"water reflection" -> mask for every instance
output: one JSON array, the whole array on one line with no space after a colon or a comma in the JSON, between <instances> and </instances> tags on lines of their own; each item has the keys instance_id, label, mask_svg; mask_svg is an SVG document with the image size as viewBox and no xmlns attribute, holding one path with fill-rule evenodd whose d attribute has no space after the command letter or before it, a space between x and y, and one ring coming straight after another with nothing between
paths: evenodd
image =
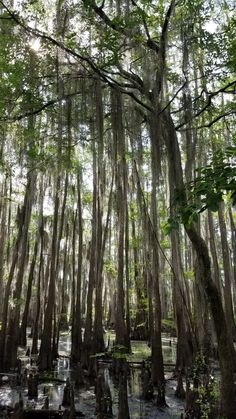
<instances>
[{"instance_id":1,"label":"water reflection","mask_svg":"<svg viewBox=\"0 0 236 419\"><path fill-rule=\"evenodd\" d=\"M163 336L162 339L162 343L163 357L164 363L169 364L175 364L176 358L176 340L175 338L171 338L167 336ZM132 341L132 355L129 359L135 362L136 361L141 361L151 356L151 350L146 341Z\"/></svg>"},{"instance_id":2,"label":"water reflection","mask_svg":"<svg viewBox=\"0 0 236 419\"><path fill-rule=\"evenodd\" d=\"M38 396L37 400L28 401L28 391L26 387L21 388L16 386L13 382L8 382L0 387L0 404L5 405L12 406L19 401L19 394L21 393L25 406L40 408L43 407L46 397L49 397L49 409L58 409L62 402L64 388L66 379L71 377L71 372L69 358L71 347L71 342L70 335L66 334L60 337L59 346L59 351L60 357L57 362L54 369L50 374L53 379L63 380L65 382L48 381L50 382L40 382L38 390ZM141 386L140 369L131 366L128 377L128 395L130 414L131 419L155 419L159 418L166 419L179 417L181 411L183 411L183 404L174 397L174 391L175 383L168 380L167 385L167 402L170 408L158 412L154 402L144 402L141 396L142 390ZM95 398L94 387L88 383L86 387L75 389L75 407L82 412L89 418L96 418L95 411L96 402ZM171 337L171 346L169 336L164 336L162 340L163 344L163 349L164 363L174 364L176 357L176 340ZM146 342L132 341L132 355L130 359L134 362L139 361L150 356L151 352ZM113 404L113 412L115 418L118 410L118 387L113 380L112 375L107 366L103 366L105 378L110 387ZM23 350L19 350L24 368L30 365L30 358L25 356ZM30 346L30 341L27 345Z\"/></svg>"}]
</instances>

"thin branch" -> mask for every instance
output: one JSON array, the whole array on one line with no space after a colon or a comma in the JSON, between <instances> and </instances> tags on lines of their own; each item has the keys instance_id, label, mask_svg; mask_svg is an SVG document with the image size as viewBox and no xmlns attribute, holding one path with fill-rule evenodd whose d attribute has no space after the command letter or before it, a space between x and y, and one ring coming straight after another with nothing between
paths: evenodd
<instances>
[{"instance_id":1,"label":"thin branch","mask_svg":"<svg viewBox=\"0 0 236 419\"><path fill-rule=\"evenodd\" d=\"M236 80L233 81L228 83L228 84L214 92L210 92L206 91L206 93L210 95L212 97L213 97L219 94L220 93L236 93ZM229 91L227 91L228 88L234 86L234 89Z\"/></svg>"},{"instance_id":2,"label":"thin branch","mask_svg":"<svg viewBox=\"0 0 236 419\"><path fill-rule=\"evenodd\" d=\"M178 89L174 95L169 101L164 108L162 108L160 112L157 114L159 115L165 111L171 104L175 99L184 87L186 86L187 82L188 81L185 81L182 86Z\"/></svg>"},{"instance_id":3,"label":"thin branch","mask_svg":"<svg viewBox=\"0 0 236 419\"><path fill-rule=\"evenodd\" d=\"M160 46L161 54L164 62L165 53L166 49L166 41L167 33L169 25L170 18L174 9L175 5L175 0L172 0L167 11L162 29L160 41Z\"/></svg>"},{"instance_id":4,"label":"thin branch","mask_svg":"<svg viewBox=\"0 0 236 419\"><path fill-rule=\"evenodd\" d=\"M151 38L148 27L145 17L145 13L143 9L139 6L137 4L134 0L131 0L132 4L136 7L137 7L140 12L142 16L143 25L144 27L147 38L147 42L146 43L148 47L158 53L159 53L159 47L157 43Z\"/></svg>"},{"instance_id":5,"label":"thin branch","mask_svg":"<svg viewBox=\"0 0 236 419\"><path fill-rule=\"evenodd\" d=\"M103 21L106 25L115 31L125 36L125 37L129 37L139 45L140 45L140 42L135 41L134 37L133 36L133 32L110 19L108 15L104 12L103 8L99 7L94 0L90 0L89 4L90 6L94 11ZM144 44L148 46L150 49L156 51L154 52L159 52L159 47L156 42L152 39L151 39L149 34L148 40L147 40ZM137 6L135 2L131 2L134 4ZM83 3L85 3L85 0L83 0ZM147 30L147 25L146 28Z\"/></svg>"},{"instance_id":6,"label":"thin branch","mask_svg":"<svg viewBox=\"0 0 236 419\"><path fill-rule=\"evenodd\" d=\"M198 117L210 107L212 103L212 99L220 93L223 93L228 94L226 93L235 94L236 92L236 80L233 81L228 83L228 84L214 92L207 92L207 91L203 89L201 93L198 97L194 99L194 101L198 100L202 95L204 92L208 94L207 103L196 113L190 118L177 126L175 129L178 130L190 122L194 119ZM228 113L226 113L216 118L216 121L214 120L209 124L205 126L208 127L212 125L216 122L223 117L228 115ZM228 88L232 87L234 85L234 89L227 91ZM203 126L197 127L197 129L204 127L204 124ZM230 114L232 113L236 113L234 112L230 112Z\"/></svg>"},{"instance_id":7,"label":"thin branch","mask_svg":"<svg viewBox=\"0 0 236 419\"><path fill-rule=\"evenodd\" d=\"M232 111L230 111L223 114L219 115L207 124L202 125L197 127L196 129L207 128L209 128L210 127L221 119L228 116L235 114L236 114L236 111L234 110Z\"/></svg>"},{"instance_id":8,"label":"thin branch","mask_svg":"<svg viewBox=\"0 0 236 419\"><path fill-rule=\"evenodd\" d=\"M158 95L161 91L162 87L162 80L165 67L166 51L167 37L169 25L169 22L173 11L175 7L175 0L171 0L171 2L166 13L165 19L164 22L161 33L160 40L159 62L159 70L157 73L157 80L156 78L157 89Z\"/></svg>"},{"instance_id":9,"label":"thin branch","mask_svg":"<svg viewBox=\"0 0 236 419\"><path fill-rule=\"evenodd\" d=\"M31 110L33 111L28 111L23 114L18 115L14 116L4 117L0 118L0 121L13 121L11 122L19 121L30 116L39 114L40 113L47 108L61 101L77 95L81 93L79 90L78 92L74 92L66 95L63 95L62 97L51 100L46 103L45 103L37 109Z\"/></svg>"},{"instance_id":10,"label":"thin branch","mask_svg":"<svg viewBox=\"0 0 236 419\"><path fill-rule=\"evenodd\" d=\"M236 93L236 80L230 82L225 86L221 88L216 91L212 92L207 91L204 87L201 92L193 101L195 102L201 98L202 98L203 94L205 94L212 98L213 97L219 94L219 93L234 94ZM226 90L230 87L233 87L231 86L235 87L231 90Z\"/></svg>"},{"instance_id":11,"label":"thin branch","mask_svg":"<svg viewBox=\"0 0 236 419\"><path fill-rule=\"evenodd\" d=\"M121 65L118 65L117 67L120 73L124 77L129 80L134 82L136 87L137 85L139 90L141 88L143 91L144 85L143 80L136 74L132 72L127 72L127 71L123 69Z\"/></svg>"},{"instance_id":12,"label":"thin branch","mask_svg":"<svg viewBox=\"0 0 236 419\"><path fill-rule=\"evenodd\" d=\"M198 130L204 128L209 128L221 119L226 117L232 115L236 114L236 110L232 110L232 111L227 112L223 114L218 115L218 116L208 123L206 124L200 125L196 127L191 127L182 129L181 130L179 126L175 127L175 130L182 132L183 132L194 129ZM183 123L181 126L184 125Z\"/></svg>"},{"instance_id":13,"label":"thin branch","mask_svg":"<svg viewBox=\"0 0 236 419\"><path fill-rule=\"evenodd\" d=\"M103 20L106 25L115 31L122 34L123 35L129 37L132 35L132 32L123 26L120 26L122 25L116 23L108 17L108 15L104 12L103 7L99 7L94 0L90 0L89 3L89 5L99 17ZM85 2L85 0L81 0L83 1L84 4Z\"/></svg>"},{"instance_id":14,"label":"thin branch","mask_svg":"<svg viewBox=\"0 0 236 419\"><path fill-rule=\"evenodd\" d=\"M31 28L31 27L26 25L24 21L15 13L8 8L2 0L0 0L0 4L4 7L15 22L16 24L20 26L28 33L34 36L44 40L55 46L60 48L63 51L67 53L77 59L88 64L91 69L97 74L105 81L109 83L106 78L102 72L94 63L87 55L87 57L67 47L61 42L57 40L51 36L40 30Z\"/></svg>"}]
</instances>

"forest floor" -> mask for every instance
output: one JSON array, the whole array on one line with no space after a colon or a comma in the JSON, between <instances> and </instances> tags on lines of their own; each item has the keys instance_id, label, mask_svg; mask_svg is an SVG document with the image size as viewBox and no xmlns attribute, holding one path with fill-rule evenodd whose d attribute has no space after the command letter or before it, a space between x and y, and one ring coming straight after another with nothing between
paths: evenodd
<instances>
[{"instance_id":1,"label":"forest floor","mask_svg":"<svg viewBox=\"0 0 236 419\"><path fill-rule=\"evenodd\" d=\"M166 399L168 407L161 410L155 406L155 396L153 401L145 401L142 397L141 369L138 363L143 360L147 359L150 355L150 349L145 341L132 341L132 354L129 358L130 364L130 371L128 379L128 400L131 419L149 419L160 418L164 419L179 418L184 409L184 402L176 398L174 394L175 392L176 381L172 378L172 373L173 369L170 365L175 363L176 349L176 343L175 338L171 338L167 336L163 336L163 348L164 362L169 365L166 368ZM60 357L55 368L38 386L38 399L29 400L28 395L27 384L19 386L17 385L14 374L8 376L8 380L3 383L0 387L0 406L13 406L19 401L19 397L22 397L25 407L31 409L42 409L47 396L49 401L49 409L58 409L60 405L61 407L66 378L73 379L73 372L70 368L69 358L71 343L69 334L61 335L59 350ZM94 384L88 380L83 387L75 388L75 408L84 414L86 419L92 419L97 417L95 412L96 400ZM105 378L110 387L113 404L113 415L117 418L118 404L118 389L114 381L109 368L109 364L101 363L100 366L104 371ZM22 348L19 353L24 367L29 366L30 358L24 355L25 349ZM30 339L28 343L30 347Z\"/></svg>"}]
</instances>

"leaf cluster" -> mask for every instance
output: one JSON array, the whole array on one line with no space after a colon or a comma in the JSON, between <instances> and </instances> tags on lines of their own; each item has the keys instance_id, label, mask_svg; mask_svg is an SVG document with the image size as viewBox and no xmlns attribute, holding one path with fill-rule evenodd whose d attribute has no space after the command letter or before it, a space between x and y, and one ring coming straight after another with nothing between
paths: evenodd
<instances>
[{"instance_id":1,"label":"leaf cluster","mask_svg":"<svg viewBox=\"0 0 236 419\"><path fill-rule=\"evenodd\" d=\"M223 150L219 150L215 152L210 163L203 167L197 169L195 179L185 185L185 191L180 190L176 191L173 206L175 210L175 215L169 218L163 228L164 234L168 235L173 230L178 229L180 224L184 224L186 226L191 226L193 223L198 221L199 214L203 212L207 209L214 212L218 210L221 202L226 198L233 206L236 205L236 146L231 146ZM187 197L187 206L182 204L185 200L185 193Z\"/></svg>"},{"instance_id":2,"label":"leaf cluster","mask_svg":"<svg viewBox=\"0 0 236 419\"><path fill-rule=\"evenodd\" d=\"M222 202L225 194L227 194L233 205L236 205L236 146L230 146L232 147L227 147L225 151L219 150L215 153L210 164L198 170L198 174L194 181L186 185L189 192L190 200L198 201L198 212L202 212L209 208L212 211L217 211L219 207L220 202Z\"/></svg>"}]
</instances>

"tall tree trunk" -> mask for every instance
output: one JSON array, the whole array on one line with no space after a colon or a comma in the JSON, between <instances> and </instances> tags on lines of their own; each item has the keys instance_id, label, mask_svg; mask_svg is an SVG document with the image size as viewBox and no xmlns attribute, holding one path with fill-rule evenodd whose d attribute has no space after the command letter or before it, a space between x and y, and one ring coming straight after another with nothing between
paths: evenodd
<instances>
[{"instance_id":1,"label":"tall tree trunk","mask_svg":"<svg viewBox=\"0 0 236 419\"><path fill-rule=\"evenodd\" d=\"M187 305L187 299L184 291L183 282L183 271L181 258L180 251L180 242L178 233L175 229L171 233L171 247L172 253L173 281L173 303L174 307L176 324L177 332L177 344L176 367L176 372L186 372L187 368L191 365L193 355L194 345L196 347L197 342L193 342L193 338L192 334L193 332L193 328L191 314Z\"/></svg>"},{"instance_id":2,"label":"tall tree trunk","mask_svg":"<svg viewBox=\"0 0 236 419\"><path fill-rule=\"evenodd\" d=\"M31 217L31 213L35 192L36 174L34 170L29 171L24 204L22 210L20 214L20 224L19 229L22 230L21 243L19 251L19 262L18 269L15 286L13 293L13 297L15 304L10 313L9 314L9 319L7 333L6 345L5 354L5 358L4 362L6 369L11 367L15 367L17 363L17 349L19 342L19 336L20 316L22 288L24 275L25 265L27 255L28 245L28 234L30 221Z\"/></svg>"},{"instance_id":3,"label":"tall tree trunk","mask_svg":"<svg viewBox=\"0 0 236 419\"><path fill-rule=\"evenodd\" d=\"M58 327L58 331L57 346L58 348L58 346L60 331L64 331L69 329L68 320L68 297L66 292L66 288L68 269L68 257L69 235L69 225L67 222L65 229L66 230L65 235L65 239L64 256L62 277L61 292L61 311L59 315Z\"/></svg>"},{"instance_id":4,"label":"tall tree trunk","mask_svg":"<svg viewBox=\"0 0 236 419\"><path fill-rule=\"evenodd\" d=\"M158 405L165 405L165 383L161 336L161 316L162 310L161 310L160 287L160 262L158 232L158 223L157 188L160 171L160 133L159 128L156 123L156 119L154 115L152 115L150 123L151 151L152 179L151 202L151 219L152 227L150 230L150 243L151 265L152 284L154 307L154 326L152 340L152 379L155 386L156 384L158 393L157 400Z\"/></svg>"},{"instance_id":5,"label":"tall tree trunk","mask_svg":"<svg viewBox=\"0 0 236 419\"><path fill-rule=\"evenodd\" d=\"M232 297L232 269L229 250L227 234L226 224L224 216L224 211L223 204L221 203L218 211L219 223L221 239L222 253L223 257L224 279L224 284L223 289L224 293L225 311L227 321L230 333L232 334L232 338L236 341L236 331L234 317Z\"/></svg>"},{"instance_id":6,"label":"tall tree trunk","mask_svg":"<svg viewBox=\"0 0 236 419\"><path fill-rule=\"evenodd\" d=\"M220 294L221 294L221 286L220 275L220 271L217 254L215 239L215 235L214 222L213 218L212 213L209 209L208 211L208 221L209 237L211 254L213 265L212 270L213 268L213 273L214 281L217 287Z\"/></svg>"},{"instance_id":7,"label":"tall tree trunk","mask_svg":"<svg viewBox=\"0 0 236 419\"><path fill-rule=\"evenodd\" d=\"M106 243L107 241L108 231L112 206L113 181L113 176L112 178L111 189L110 191L108 205L106 221L103 234L100 253L98 263L98 276L96 288L95 316L94 327L94 348L95 352L102 352L105 348L104 344L103 327L103 313L104 309L102 301L102 294L103 276L104 256Z\"/></svg>"},{"instance_id":8,"label":"tall tree trunk","mask_svg":"<svg viewBox=\"0 0 236 419\"><path fill-rule=\"evenodd\" d=\"M234 365L234 352L233 343L229 333L228 327L223 308L221 297L212 277L211 270L211 264L207 246L193 226L185 225L186 231L195 249L199 266L199 278L206 293L210 305L216 333L218 345L221 377L222 410L228 419L233 419L236 415L236 406L233 369ZM176 188L181 194L181 199L180 204L183 211L187 205L187 201L185 196L180 152L177 138L173 122L169 114L165 111L165 115L162 115L162 122L163 136L165 140L168 156L171 180L174 184Z\"/></svg>"},{"instance_id":9,"label":"tall tree trunk","mask_svg":"<svg viewBox=\"0 0 236 419\"><path fill-rule=\"evenodd\" d=\"M125 322L125 303L124 280L124 255L125 245L124 241L125 235L125 218L126 214L125 210L126 206L126 201L124 180L125 172L125 146L124 131L122 117L122 101L121 94L118 90L114 90L111 92L112 112L112 128L115 151L114 156L115 157L116 183L117 192L116 197L116 207L118 223L118 261L117 284L117 293L116 316L115 328L116 334L116 344L121 346L125 352L129 349L129 339Z\"/></svg>"},{"instance_id":10,"label":"tall tree trunk","mask_svg":"<svg viewBox=\"0 0 236 419\"><path fill-rule=\"evenodd\" d=\"M7 203L6 199L4 199L2 205L1 210L1 214L0 235L0 321L2 321L2 314L4 290L3 281L4 274L5 256L5 247L7 235L7 230L6 226L7 220ZM5 180L3 187L3 192L2 190L3 197L7 197L7 180Z\"/></svg>"},{"instance_id":11,"label":"tall tree trunk","mask_svg":"<svg viewBox=\"0 0 236 419\"><path fill-rule=\"evenodd\" d=\"M21 325L20 330L20 337L19 341L20 345L25 346L26 346L27 341L26 332L28 317L30 302L31 300L32 288L34 277L36 261L37 254L38 250L38 246L39 236L37 236L35 242L33 254L29 272L28 281L28 285L27 289L26 300L24 310L22 317Z\"/></svg>"},{"instance_id":12,"label":"tall tree trunk","mask_svg":"<svg viewBox=\"0 0 236 419\"><path fill-rule=\"evenodd\" d=\"M95 150L93 150L93 188L92 221L92 232L89 250L89 259L90 261L88 286L87 297L86 316L84 336L83 344L82 361L84 366L88 368L92 346L92 335L93 317L92 313L93 305L93 294L95 283L95 279L97 274L96 269L96 245L97 235L96 237L97 229L97 197L98 193L97 189L98 185L97 186L96 167L97 163L96 161Z\"/></svg>"},{"instance_id":13,"label":"tall tree trunk","mask_svg":"<svg viewBox=\"0 0 236 419\"><path fill-rule=\"evenodd\" d=\"M236 228L233 217L232 209L230 208L229 207L229 212L231 231L231 241L232 251L233 269L233 280L234 298L234 306L236 310Z\"/></svg>"},{"instance_id":14,"label":"tall tree trunk","mask_svg":"<svg viewBox=\"0 0 236 419\"><path fill-rule=\"evenodd\" d=\"M75 290L76 290L74 315L72 321L72 340L71 353L72 361L76 362L80 361L81 357L81 347L82 343L81 326L81 310L82 312L81 301L82 267L83 255L83 222L82 215L81 192L81 173L78 173L77 178L77 191L78 195L77 200L77 211L78 241L78 257L77 272Z\"/></svg>"},{"instance_id":15,"label":"tall tree trunk","mask_svg":"<svg viewBox=\"0 0 236 419\"><path fill-rule=\"evenodd\" d=\"M39 265L37 282L36 303L36 309L34 322L33 327L32 345L31 352L32 354L36 354L38 353L38 349L39 327L39 322L41 307L41 285L44 268L43 266L44 262L44 257L43 253L44 249L44 228L43 213L42 215L42 222L40 232L40 258Z\"/></svg>"},{"instance_id":16,"label":"tall tree trunk","mask_svg":"<svg viewBox=\"0 0 236 419\"><path fill-rule=\"evenodd\" d=\"M56 186L54 202L54 207L53 228L51 250L50 273L49 283L48 290L47 303L44 318L44 327L42 335L39 357L39 369L44 370L51 369L53 360L52 345L53 319L54 308L55 300L55 280L56 268L57 246L58 225L59 203L60 184L61 182L59 174L56 181Z\"/></svg>"},{"instance_id":17,"label":"tall tree trunk","mask_svg":"<svg viewBox=\"0 0 236 419\"><path fill-rule=\"evenodd\" d=\"M11 266L8 277L7 283L5 289L3 306L2 319L2 325L0 339L0 370L4 369L5 348L6 338L7 327L8 313L9 304L11 288L12 283L16 266L18 260L19 252L22 236L22 229L23 225L21 222L18 226L18 232L16 240L14 247ZM23 214L25 210L24 211L22 210Z\"/></svg>"},{"instance_id":18,"label":"tall tree trunk","mask_svg":"<svg viewBox=\"0 0 236 419\"><path fill-rule=\"evenodd\" d=\"M104 199L105 181L104 156L103 121L104 123L103 106L102 89L100 80L96 80L95 87L96 118L97 144L97 183L98 187L97 192L97 226L96 261L97 266L96 273L97 271L95 289L95 306L93 351L98 352L103 352L105 348L103 332L103 304L102 300L103 284L103 274L104 254L107 235L107 231L103 231L103 215ZM109 223L109 218L106 227L107 230Z\"/></svg>"}]
</instances>

